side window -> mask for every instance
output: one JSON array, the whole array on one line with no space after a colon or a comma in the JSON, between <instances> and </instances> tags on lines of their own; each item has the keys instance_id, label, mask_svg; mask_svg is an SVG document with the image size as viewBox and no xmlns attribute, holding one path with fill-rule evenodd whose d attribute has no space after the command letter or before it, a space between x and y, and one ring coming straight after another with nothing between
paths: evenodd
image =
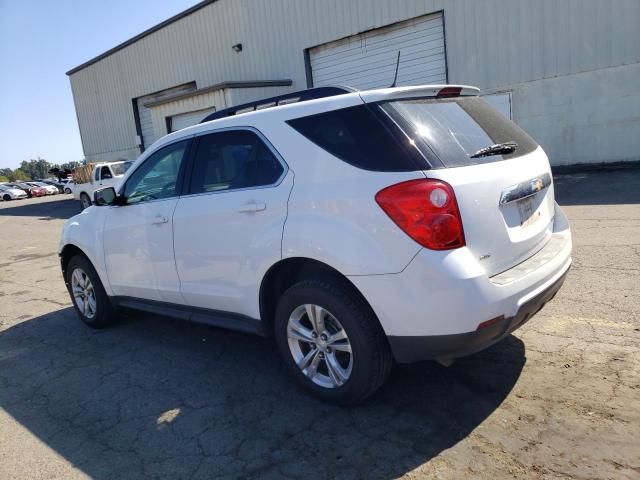
<instances>
[{"instance_id":1,"label":"side window","mask_svg":"<svg viewBox=\"0 0 640 480\"><path fill-rule=\"evenodd\" d=\"M194 167L190 185L190 193L203 193L270 185L276 182L285 169L256 133L246 130L237 130L210 134L200 137L194 162Z\"/></svg>"},{"instance_id":2,"label":"side window","mask_svg":"<svg viewBox=\"0 0 640 480\"><path fill-rule=\"evenodd\" d=\"M359 105L288 120L288 124L316 145L345 162L361 169L376 171L411 171L429 168L428 164L417 154L407 141L402 139L401 131L387 121L383 123L384 117L376 106Z\"/></svg>"},{"instance_id":3,"label":"side window","mask_svg":"<svg viewBox=\"0 0 640 480\"><path fill-rule=\"evenodd\" d=\"M112 175L110 170L108 166L103 166L101 169L101 177L103 180L106 179L111 179L112 177Z\"/></svg>"},{"instance_id":4,"label":"side window","mask_svg":"<svg viewBox=\"0 0 640 480\"><path fill-rule=\"evenodd\" d=\"M188 141L183 141L168 146L159 150L146 159L142 165L134 171L127 181L123 192L127 200L127 204L134 204L146 201L169 198L176 196L176 187L179 173Z\"/></svg>"},{"instance_id":5,"label":"side window","mask_svg":"<svg viewBox=\"0 0 640 480\"><path fill-rule=\"evenodd\" d=\"M96 169L95 172L94 177L95 181L99 181L100 179L100 169Z\"/></svg>"}]
</instances>

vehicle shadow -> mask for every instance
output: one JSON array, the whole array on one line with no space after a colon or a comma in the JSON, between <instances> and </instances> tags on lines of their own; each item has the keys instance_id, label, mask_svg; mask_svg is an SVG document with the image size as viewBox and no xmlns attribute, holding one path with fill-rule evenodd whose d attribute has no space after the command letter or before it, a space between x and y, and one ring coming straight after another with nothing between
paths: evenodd
<instances>
[{"instance_id":1,"label":"vehicle shadow","mask_svg":"<svg viewBox=\"0 0 640 480\"><path fill-rule=\"evenodd\" d=\"M556 200L560 206L579 205L607 205L630 204L640 204L640 167L613 170L601 170L568 174L554 175L554 187Z\"/></svg>"},{"instance_id":2,"label":"vehicle shadow","mask_svg":"<svg viewBox=\"0 0 640 480\"><path fill-rule=\"evenodd\" d=\"M332 406L313 399L296 388L284 371L272 341L264 339L143 314L132 314L111 329L92 330L79 323L71 307L20 323L0 332L0 406L47 445L90 477L101 479L150 477L185 478L255 478L311 475L315 478L395 478L410 471L466 437L501 404L516 382L526 361L523 342L512 336L485 352L463 359L447 369L432 362L395 367L387 384L364 405L348 408Z\"/></svg>"},{"instance_id":3,"label":"vehicle shadow","mask_svg":"<svg viewBox=\"0 0 640 480\"><path fill-rule=\"evenodd\" d=\"M80 213L80 209L79 202L74 201L72 197L64 195L65 199L49 201L42 201L37 198L18 200L0 202L0 216L25 216L40 217L43 219L66 219Z\"/></svg>"}]
</instances>

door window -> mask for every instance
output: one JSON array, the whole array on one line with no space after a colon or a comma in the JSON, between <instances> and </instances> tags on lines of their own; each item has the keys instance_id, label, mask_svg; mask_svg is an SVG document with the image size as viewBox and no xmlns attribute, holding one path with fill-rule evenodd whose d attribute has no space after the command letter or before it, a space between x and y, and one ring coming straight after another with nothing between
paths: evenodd
<instances>
[{"instance_id":1,"label":"door window","mask_svg":"<svg viewBox=\"0 0 640 480\"><path fill-rule=\"evenodd\" d=\"M190 184L190 193L203 193L247 188L271 185L277 182L284 171L284 167L256 133L246 130L240 130L215 133L200 137L194 163L194 168Z\"/></svg>"},{"instance_id":2,"label":"door window","mask_svg":"<svg viewBox=\"0 0 640 480\"><path fill-rule=\"evenodd\" d=\"M124 189L127 204L134 204L147 201L174 197L177 193L177 183L178 177L188 142L185 140L163 148L151 155L128 179Z\"/></svg>"},{"instance_id":3,"label":"door window","mask_svg":"<svg viewBox=\"0 0 640 480\"><path fill-rule=\"evenodd\" d=\"M112 177L112 175L110 170L108 166L103 166L101 169L101 177L103 180L106 179L111 179Z\"/></svg>"}]
</instances>

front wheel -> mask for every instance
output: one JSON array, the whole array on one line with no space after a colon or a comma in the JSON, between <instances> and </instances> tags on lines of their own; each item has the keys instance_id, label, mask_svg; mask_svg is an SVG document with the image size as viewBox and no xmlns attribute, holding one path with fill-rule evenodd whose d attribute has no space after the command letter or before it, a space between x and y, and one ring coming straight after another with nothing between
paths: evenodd
<instances>
[{"instance_id":1,"label":"front wheel","mask_svg":"<svg viewBox=\"0 0 640 480\"><path fill-rule=\"evenodd\" d=\"M368 306L345 284L338 280L306 280L293 285L283 295L278 304L275 321L275 335L279 350L289 371L305 389L320 399L334 403L346 405L360 403L375 392L386 380L392 365L392 357L381 327Z\"/></svg>"},{"instance_id":2,"label":"front wheel","mask_svg":"<svg viewBox=\"0 0 640 480\"><path fill-rule=\"evenodd\" d=\"M7 194L3 195L3 201L8 201L12 200L11 196Z\"/></svg>"},{"instance_id":3,"label":"front wheel","mask_svg":"<svg viewBox=\"0 0 640 480\"><path fill-rule=\"evenodd\" d=\"M107 326L113 323L115 319L115 312L101 282L97 273L88 259L83 255L77 255L72 257L67 266L66 273L67 287L75 310L78 315L85 324L95 328L99 328Z\"/></svg>"},{"instance_id":4,"label":"front wheel","mask_svg":"<svg viewBox=\"0 0 640 480\"><path fill-rule=\"evenodd\" d=\"M70 188L65 188L64 191L65 194L71 194L72 192Z\"/></svg>"},{"instance_id":5,"label":"front wheel","mask_svg":"<svg viewBox=\"0 0 640 480\"><path fill-rule=\"evenodd\" d=\"M80 201L82 209L83 210L91 206L92 203L90 198L89 197L86 193L81 193L80 197Z\"/></svg>"}]
</instances>

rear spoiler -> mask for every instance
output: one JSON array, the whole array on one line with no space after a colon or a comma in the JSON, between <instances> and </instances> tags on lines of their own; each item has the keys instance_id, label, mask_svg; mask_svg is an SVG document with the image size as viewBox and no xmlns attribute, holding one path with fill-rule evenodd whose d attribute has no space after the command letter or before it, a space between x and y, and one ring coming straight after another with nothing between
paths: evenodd
<instances>
[{"instance_id":1,"label":"rear spoiler","mask_svg":"<svg viewBox=\"0 0 640 480\"><path fill-rule=\"evenodd\" d=\"M440 98L444 98L462 96L479 96L479 89L471 86L457 85L430 85L428 86L419 86L399 87L358 92L360 96L365 103L403 99L427 97Z\"/></svg>"}]
</instances>

